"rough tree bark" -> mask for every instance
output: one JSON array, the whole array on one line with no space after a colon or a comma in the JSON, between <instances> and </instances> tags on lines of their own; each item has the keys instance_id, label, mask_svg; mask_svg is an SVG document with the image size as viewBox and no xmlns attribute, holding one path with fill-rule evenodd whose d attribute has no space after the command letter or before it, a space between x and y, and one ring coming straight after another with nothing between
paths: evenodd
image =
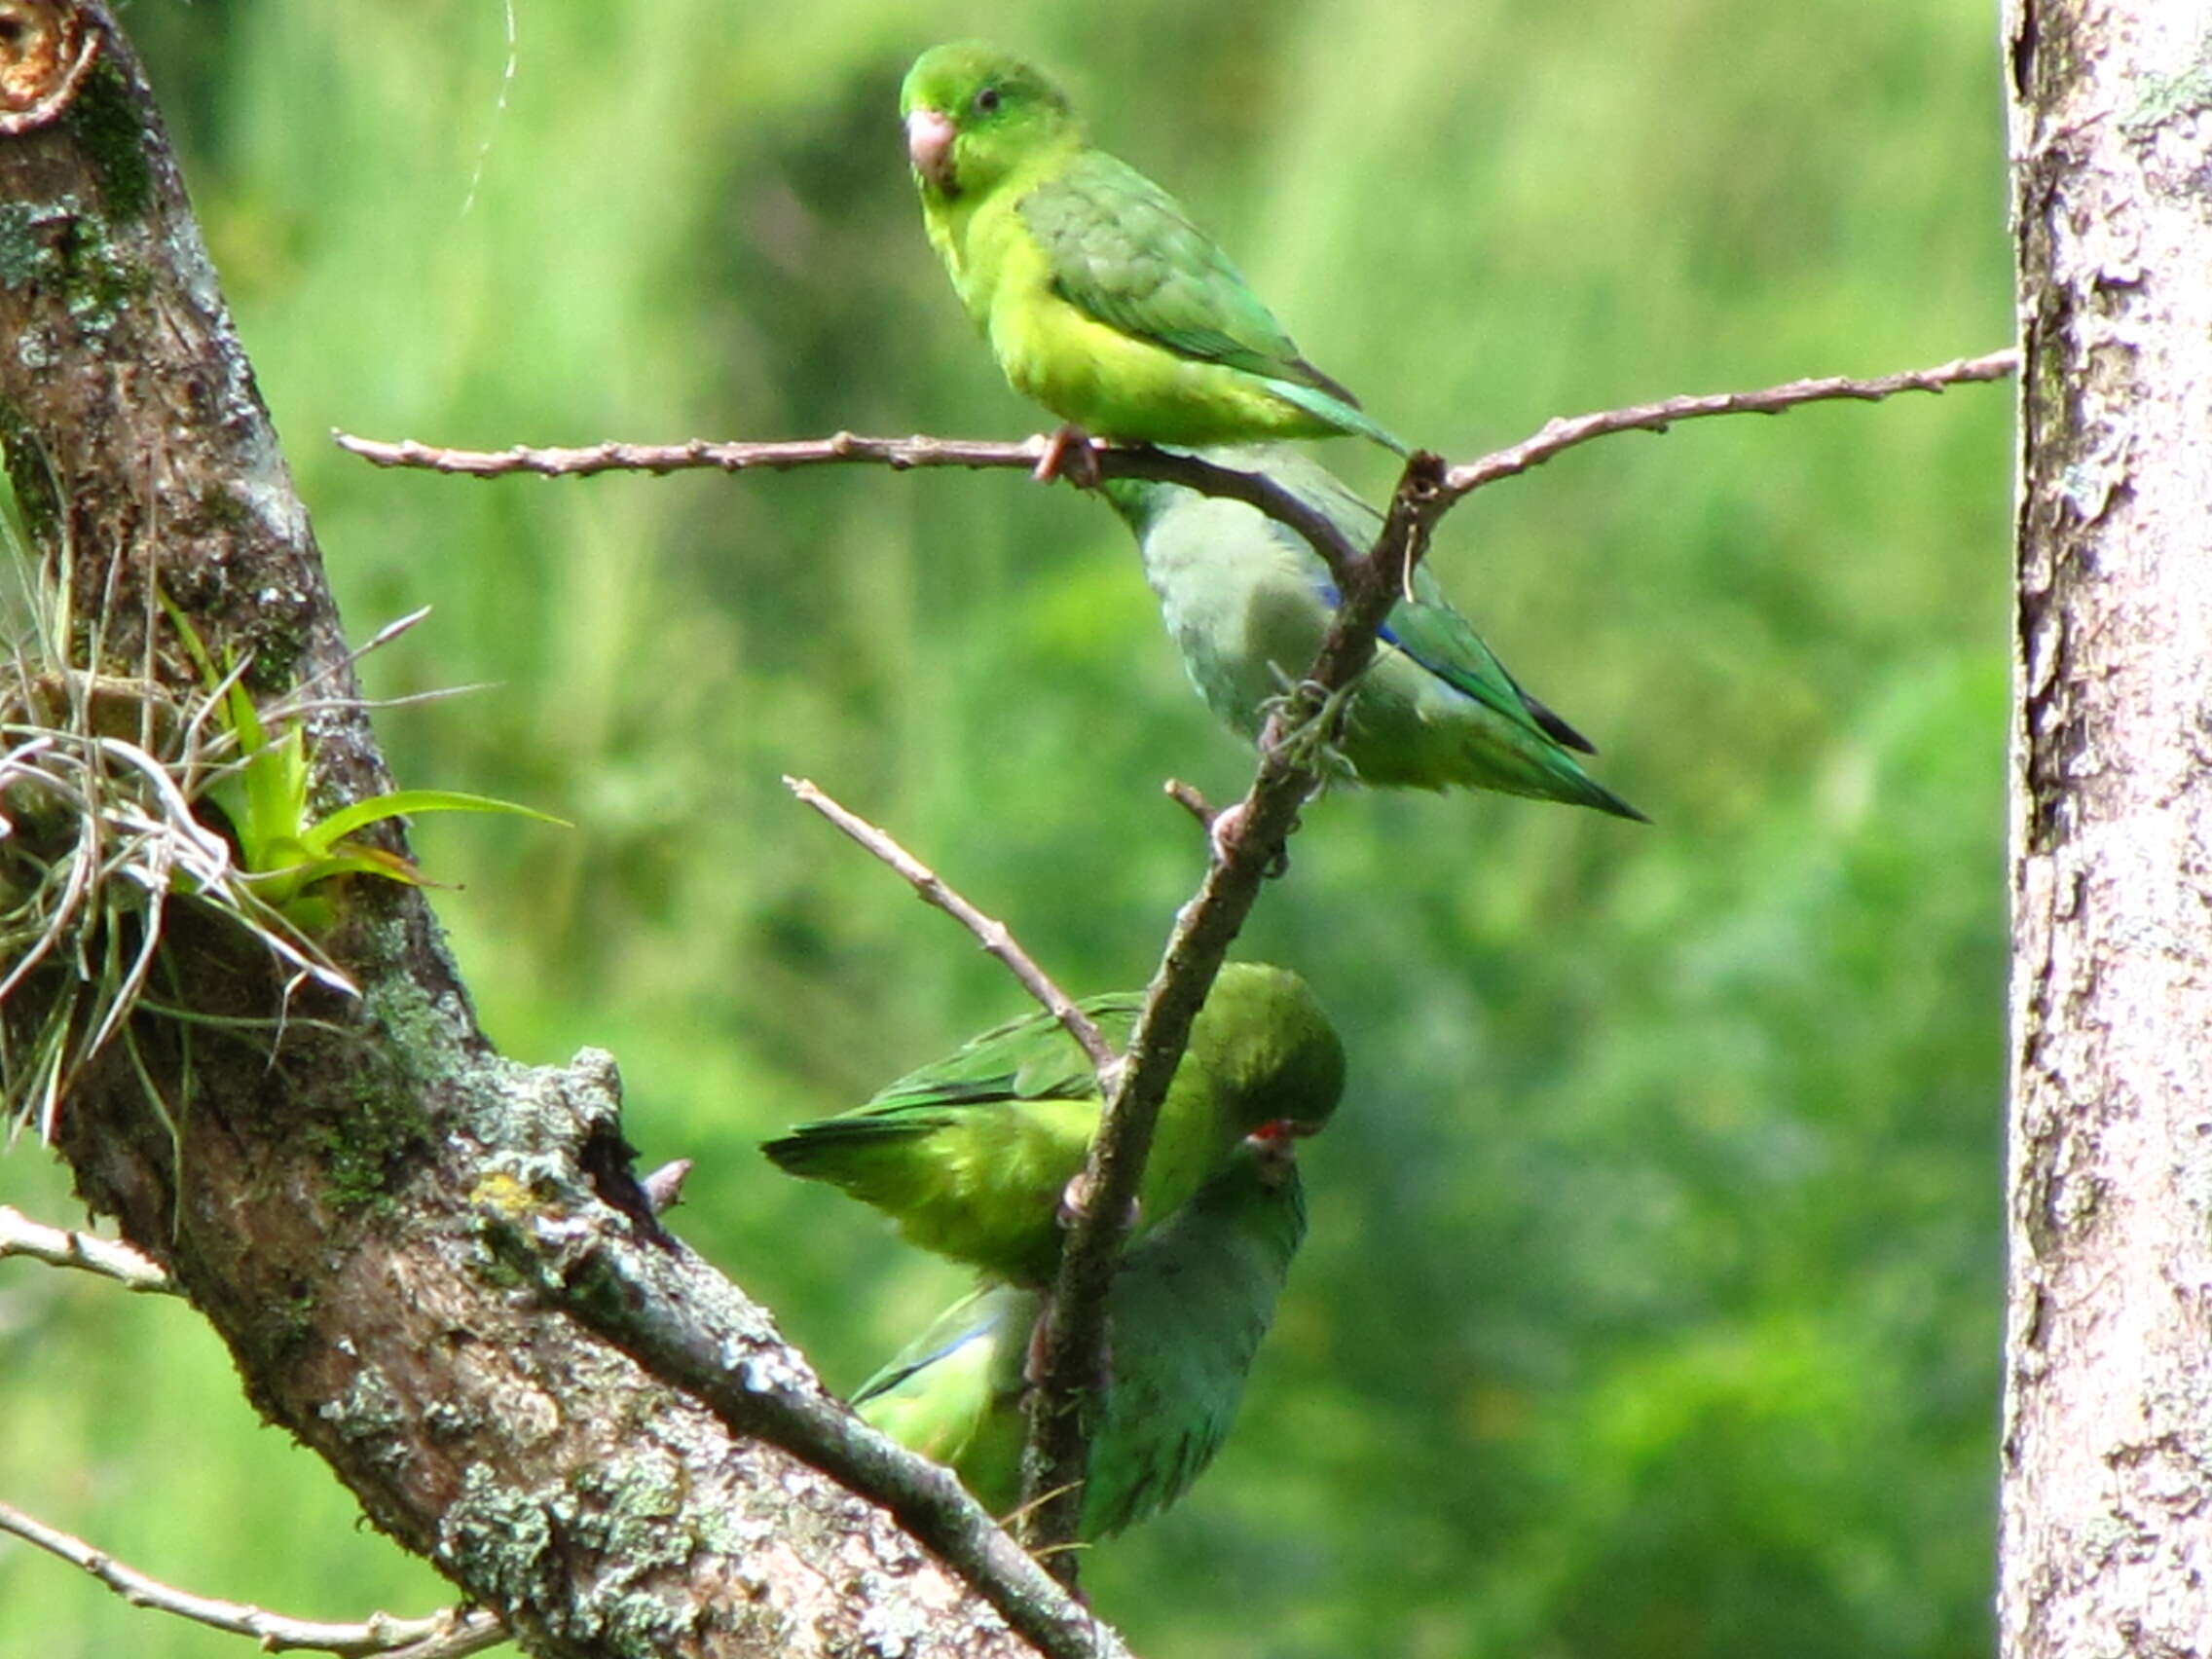
<instances>
[{"instance_id":1,"label":"rough tree bark","mask_svg":"<svg viewBox=\"0 0 2212 1659\"><path fill-rule=\"evenodd\" d=\"M420 894L387 882L354 882L327 946L363 994L296 991L280 1045L203 1037L183 1070L173 1024L142 1015L135 1034L174 1124L166 1126L117 1049L66 1099L56 1136L83 1197L172 1272L231 1347L255 1407L328 1460L376 1524L506 1617L531 1651L552 1655L1014 1654L1031 1649L880 1510L774 1446L743 1437L535 1293L513 1246L534 1232L599 1239L717 1307L714 1352L747 1389L804 1404L820 1387L764 1316L658 1230L637 1202L618 1130L613 1064L588 1052L565 1070L526 1070L491 1051ZM189 695L196 676L149 596L155 578L217 656L250 654L254 687L271 692L318 677L323 697L354 690L313 536L222 302L139 67L105 10L55 0L4 0L0 53L0 437L32 537L51 571L72 552L80 617L103 613L106 665L135 671L151 625L156 675ZM175 906L173 989L206 1013L270 1015L283 1006L283 975L225 925ZM339 706L310 722L316 795L327 806L389 787L364 714ZM1081 1616L1069 1652L1118 1650ZM34 980L9 1006L11 1032L40 990Z\"/></svg>"},{"instance_id":2,"label":"rough tree bark","mask_svg":"<svg viewBox=\"0 0 2212 1659\"><path fill-rule=\"evenodd\" d=\"M2212 166L2201 11L2142 0L2009 0L2007 14L2014 212L2023 349L2013 842L2014 946L2008 1346L2003 1451L2001 1623L2006 1655L2201 1654L2212 1648Z\"/></svg>"}]
</instances>

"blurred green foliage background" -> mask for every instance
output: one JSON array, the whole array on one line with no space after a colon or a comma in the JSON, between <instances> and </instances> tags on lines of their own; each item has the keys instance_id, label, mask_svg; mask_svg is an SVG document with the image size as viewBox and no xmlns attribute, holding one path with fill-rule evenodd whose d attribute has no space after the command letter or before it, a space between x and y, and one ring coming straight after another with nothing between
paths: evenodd
<instances>
[{"instance_id":1,"label":"blurred green foliage background","mask_svg":"<svg viewBox=\"0 0 2212 1659\"><path fill-rule=\"evenodd\" d=\"M1249 766L1182 682L1123 532L1099 503L1013 475L815 473L477 483L374 470L332 450L327 428L464 444L917 431L1014 437L1042 421L1004 387L923 240L893 109L904 63L934 39L985 33L1059 68L1101 141L1182 195L1318 360L1402 433L1464 459L1560 413L1824 372L1876 373L1994 348L2009 333L1998 64L1986 5L1275 0L562 6L517 0L515 64L492 0L141 0L127 18L150 57L217 261L356 636L425 603L432 620L367 666L379 695L488 681L473 696L381 719L399 780L526 799L578 823L425 822L417 839L490 1031L526 1060L615 1050L645 1157L698 1160L681 1230L779 1312L833 1383L850 1384L958 1285L836 1195L778 1178L753 1145L791 1121L839 1108L1022 1003L968 940L783 794L779 772L805 773L908 839L1082 992L1140 983L1202 863L1199 838L1158 791L1169 773L1227 797ZM1149 1656L1940 1656L1987 1651L1998 1336L2009 392L1979 388L1608 441L1479 498L1450 521L1436 568L1518 673L1606 748L1600 769L1656 827L1493 797L1325 799L1242 946L1310 977L1351 1044L1353 1095L1306 1162L1316 1221L1235 1441L1183 1509L1092 1558L1094 1600ZM331 1619L434 1605L438 1582L364 1528L319 1463L257 1425L220 1350L186 1309L18 1264L0 1275L0 1494L190 1588ZM134 1611L28 1548L0 1544L0 1648L50 1658L239 1654L239 1641ZM0 1161L0 1198L68 1221L62 1177L30 1144ZM1332 462L1381 491L1388 458L1339 443Z\"/></svg>"}]
</instances>

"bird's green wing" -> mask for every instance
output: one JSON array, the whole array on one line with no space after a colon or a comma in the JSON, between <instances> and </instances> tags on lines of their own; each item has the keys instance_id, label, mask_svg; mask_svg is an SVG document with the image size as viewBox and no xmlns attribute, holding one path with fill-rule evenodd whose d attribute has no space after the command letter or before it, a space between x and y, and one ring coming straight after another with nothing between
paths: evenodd
<instances>
[{"instance_id":1,"label":"bird's green wing","mask_svg":"<svg viewBox=\"0 0 2212 1659\"><path fill-rule=\"evenodd\" d=\"M763 1143L764 1154L790 1173L835 1182L855 1195L897 1210L903 1202L894 1190L914 1175L907 1157L916 1144L975 1123L975 1114L1032 1102L1096 1100L1096 1081L1088 1058L1053 1016L1040 1013L1013 1019L971 1040L952 1054L897 1079L856 1109L798 1125L785 1136ZM1117 993L1089 999L1082 1005L1111 1043L1124 1043L1142 1004L1142 993Z\"/></svg>"},{"instance_id":2,"label":"bird's green wing","mask_svg":"<svg viewBox=\"0 0 2212 1659\"><path fill-rule=\"evenodd\" d=\"M942 1108L1023 1100L1073 1099L1095 1095L1096 1084L1090 1060L1055 1017L1042 1011L1010 1020L971 1040L952 1054L894 1081L848 1117L896 1118L912 1112L928 1117ZM1140 991L1091 997L1080 1005L1117 1048L1125 1041L1144 1000Z\"/></svg>"},{"instance_id":3,"label":"bird's green wing","mask_svg":"<svg viewBox=\"0 0 2212 1659\"><path fill-rule=\"evenodd\" d=\"M1045 253L1054 288L1062 297L1098 321L1182 355L1316 390L1355 410L1358 402L1346 389L1301 357L1294 343L1215 242L1190 221L1178 203L1145 176L1103 151L1086 150L1020 199L1021 219Z\"/></svg>"},{"instance_id":4,"label":"bird's green wing","mask_svg":"<svg viewBox=\"0 0 2212 1659\"><path fill-rule=\"evenodd\" d=\"M1019 1355L1036 1313L1036 1295L1003 1286L986 1286L962 1299L851 1395L851 1404L866 1421L915 1452L947 1465L987 1460L993 1416L1004 1411L1004 1395L1020 1387ZM985 1502L1011 1501L1010 1493L993 1489ZM1001 1476L994 1485L1003 1489L1012 1485Z\"/></svg>"},{"instance_id":5,"label":"bird's green wing","mask_svg":"<svg viewBox=\"0 0 2212 1659\"><path fill-rule=\"evenodd\" d=\"M993 1294L1004 1287L984 1286L969 1293L940 1315L925 1331L853 1391L848 1400L857 1409L887 1395L903 1390L910 1392L913 1380L924 1373L940 1372L959 1355L982 1351L1003 1323L1008 1311L1004 1299ZM932 1455L948 1461L947 1456Z\"/></svg>"},{"instance_id":6,"label":"bird's green wing","mask_svg":"<svg viewBox=\"0 0 2212 1659\"><path fill-rule=\"evenodd\" d=\"M762 1145L763 1154L788 1173L830 1183L895 1217L905 1235L920 1246L1024 1282L1049 1273L1059 1249L1054 1206L1094 1132L1099 1097L1088 1059L1055 1020L1041 1013L995 1028L945 1058L906 1075L853 1111L805 1124ZM1113 1042L1124 1041L1141 1002L1141 993L1093 998L1082 1005Z\"/></svg>"}]
</instances>

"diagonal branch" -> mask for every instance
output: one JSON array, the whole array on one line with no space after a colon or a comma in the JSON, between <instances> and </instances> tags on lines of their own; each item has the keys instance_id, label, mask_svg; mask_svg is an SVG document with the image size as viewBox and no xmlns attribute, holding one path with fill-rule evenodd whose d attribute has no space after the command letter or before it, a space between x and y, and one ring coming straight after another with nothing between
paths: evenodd
<instances>
[{"instance_id":1,"label":"diagonal branch","mask_svg":"<svg viewBox=\"0 0 2212 1659\"><path fill-rule=\"evenodd\" d=\"M1119 1637L1070 1597L1008 1536L949 1471L905 1449L862 1421L762 1328L762 1316L696 1255L672 1239L642 1243L615 1216L539 1211L514 1215L492 1229L489 1242L501 1259L542 1288L581 1323L623 1350L651 1375L694 1397L736 1434L770 1441L888 1511L905 1531L939 1557L1047 1659L1130 1659Z\"/></svg>"},{"instance_id":2,"label":"diagonal branch","mask_svg":"<svg viewBox=\"0 0 2212 1659\"><path fill-rule=\"evenodd\" d=\"M156 1580L79 1538L50 1527L6 1503L0 1503L0 1532L10 1533L83 1569L132 1605L165 1612L227 1633L253 1638L262 1651L313 1650L354 1659L462 1659L510 1640L508 1630L495 1614L482 1610L448 1609L426 1617L403 1620L379 1613L362 1622L342 1624L294 1619L247 1604L196 1595Z\"/></svg>"},{"instance_id":3,"label":"diagonal branch","mask_svg":"<svg viewBox=\"0 0 2212 1659\"><path fill-rule=\"evenodd\" d=\"M142 1012L75 1086L54 1134L80 1195L175 1277L228 1346L257 1409L333 1466L378 1528L435 1565L546 1659L640 1651L818 1656L896 1645L910 1659L1011 1655L1024 1641L886 1513L765 1440L734 1439L702 1404L643 1375L629 1355L485 1272L481 1234L503 1210L542 1211L582 1181L634 1201L612 1062L592 1052L566 1068L521 1066L491 1049L421 893L381 883L339 893L329 948L363 996L342 1009L323 987L293 987L221 917L170 904L171 1009ZM20 517L51 609L83 619L52 633L78 671L139 663L147 697L186 703L203 690L178 642L187 627L216 659L252 660L249 688L264 709L303 686L323 706L303 755L316 799L339 804L390 793L311 531L208 264L141 67L104 5L11 6L0 33L0 79L19 91L41 18L74 17L98 33L97 56L58 118L0 142L0 193L23 256L0 287L0 338L38 341L37 353L0 352L0 434L27 501ZM47 960L11 990L5 1038L41 1031L72 993L76 963ZM806 1372L760 1313L757 1342L719 1349L733 1372ZM149 933L144 906L118 910L82 960L129 962ZM55 855L119 883L114 847L79 836ZM265 1042L191 1044L204 1022L281 1035L281 1064ZM120 751L95 727L91 758L120 765Z\"/></svg>"},{"instance_id":4,"label":"diagonal branch","mask_svg":"<svg viewBox=\"0 0 2212 1659\"><path fill-rule=\"evenodd\" d=\"M1526 443L1447 471L1437 457L1418 455L1409 461L1377 542L1343 585L1344 601L1296 699L1271 719L1261 740L1261 764L1223 852L1197 896L1180 913L1129 1043L1126 1071L1109 1102L1088 1171L1088 1200L1064 1245L1025 1453L1026 1541L1072 1583L1075 1557L1057 1547L1077 1537L1088 1451L1081 1397L1106 1368L1105 1303L1160 1108L1198 1009L1256 897L1264 872L1295 825L1296 811L1318 781L1295 759L1291 740L1331 692L1350 684L1372 658L1378 631L1424 553L1437 523L1458 500L1482 486L1531 468L1567 449L1615 431L1662 429L1673 421L1733 413L1773 413L1806 402L1836 398L1875 400L1908 389L1939 390L1946 385L2002 378L2016 366L2017 353L2005 351L1873 381L1807 380L1755 392L1682 398L1551 424Z\"/></svg>"},{"instance_id":5,"label":"diagonal branch","mask_svg":"<svg viewBox=\"0 0 2212 1659\"><path fill-rule=\"evenodd\" d=\"M1087 1166L1087 1199L1065 1241L1030 1412L1030 1445L1024 1456L1024 1539L1066 1583L1075 1581L1077 1553L1061 1547L1078 1537L1088 1448L1081 1398L1107 1367L1105 1307L1161 1107L1189 1039L1191 1026L1272 866L1295 827L1298 810L1321 781L1300 737L1335 692L1350 684L1373 658L1379 629L1427 546L1436 522L1449 505L1441 459L1421 453L1410 460L1375 546L1357 561L1312 668L1262 732L1259 767L1197 896L1179 912L1129 1042L1124 1070L1110 1098Z\"/></svg>"},{"instance_id":6,"label":"diagonal branch","mask_svg":"<svg viewBox=\"0 0 2212 1659\"><path fill-rule=\"evenodd\" d=\"M986 952L1004 964L1016 979L1062 1026L1088 1055L1104 1091L1122 1061L1096 1025L1023 949L1005 923L985 915L882 830L850 812L810 781L786 775L782 782L799 799L908 881L921 899L967 927Z\"/></svg>"}]
</instances>

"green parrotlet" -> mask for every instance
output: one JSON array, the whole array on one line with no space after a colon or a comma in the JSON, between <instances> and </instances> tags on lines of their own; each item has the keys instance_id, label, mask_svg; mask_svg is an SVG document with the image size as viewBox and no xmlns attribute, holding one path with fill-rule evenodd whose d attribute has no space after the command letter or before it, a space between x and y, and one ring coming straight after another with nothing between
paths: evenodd
<instances>
[{"instance_id":1,"label":"green parrotlet","mask_svg":"<svg viewBox=\"0 0 2212 1659\"><path fill-rule=\"evenodd\" d=\"M1521 688L1422 566L1415 573L1414 598L1397 603L1381 632L1376 659L1350 694L1335 748L1361 783L1440 790L1456 785L1587 806L1639 821L1643 814L1588 776L1572 752L1595 753L1578 731ZM1255 740L1265 722L1267 705L1312 662L1339 601L1329 570L1303 536L1249 505L1162 483L1116 479L1101 488L1138 539L1144 567L1190 677L1210 708L1234 729ZM1382 517L1324 468L1287 445L1208 450L1202 459L1244 472L1264 472L1325 514L1360 549L1373 542Z\"/></svg>"},{"instance_id":2,"label":"green parrotlet","mask_svg":"<svg viewBox=\"0 0 2212 1659\"><path fill-rule=\"evenodd\" d=\"M1349 391L1309 363L1221 250L1166 193L1127 165L1091 146L1060 89L1034 67L980 42L933 47L915 61L902 89L901 109L928 233L965 305L1014 388L1093 436L1125 441L1200 445L1272 437L1361 435L1402 454L1407 446L1364 414Z\"/></svg>"},{"instance_id":3,"label":"green parrotlet","mask_svg":"<svg viewBox=\"0 0 2212 1659\"><path fill-rule=\"evenodd\" d=\"M1246 1378L1306 1229L1304 1200L1289 1138L1266 1128L1246 1138L1186 1206L1128 1249L1110 1288L1107 1307L1108 1382L1093 1404L1092 1437L1080 1529L1084 1538L1110 1536L1174 1502L1211 1460L1232 1427ZM959 1302L854 1395L861 1417L908 1448L953 1468L979 1501L1002 1517L1016 1504L1025 1423L1022 1406L1045 1294L1006 1285L987 1285Z\"/></svg>"},{"instance_id":4,"label":"green parrotlet","mask_svg":"<svg viewBox=\"0 0 2212 1659\"><path fill-rule=\"evenodd\" d=\"M1069 1184L1080 1174L1100 1117L1101 1099L1088 1057L1056 1020L1042 1011L988 1031L945 1058L898 1080L858 1109L807 1124L763 1146L764 1154L789 1173L829 1182L889 1214L909 1241L1017 1285L1043 1285L1056 1270ZM1138 1197L1137 1231L1161 1225L1197 1192L1247 1135L1269 1124L1306 1132L1325 1122L1341 1095L1346 1061L1341 1042L1305 981L1290 971L1260 964L1225 964L1193 1026L1190 1043L1161 1106ZM1100 996L1081 1004L1110 1043L1124 1047L1144 1000L1142 991Z\"/></svg>"}]
</instances>

